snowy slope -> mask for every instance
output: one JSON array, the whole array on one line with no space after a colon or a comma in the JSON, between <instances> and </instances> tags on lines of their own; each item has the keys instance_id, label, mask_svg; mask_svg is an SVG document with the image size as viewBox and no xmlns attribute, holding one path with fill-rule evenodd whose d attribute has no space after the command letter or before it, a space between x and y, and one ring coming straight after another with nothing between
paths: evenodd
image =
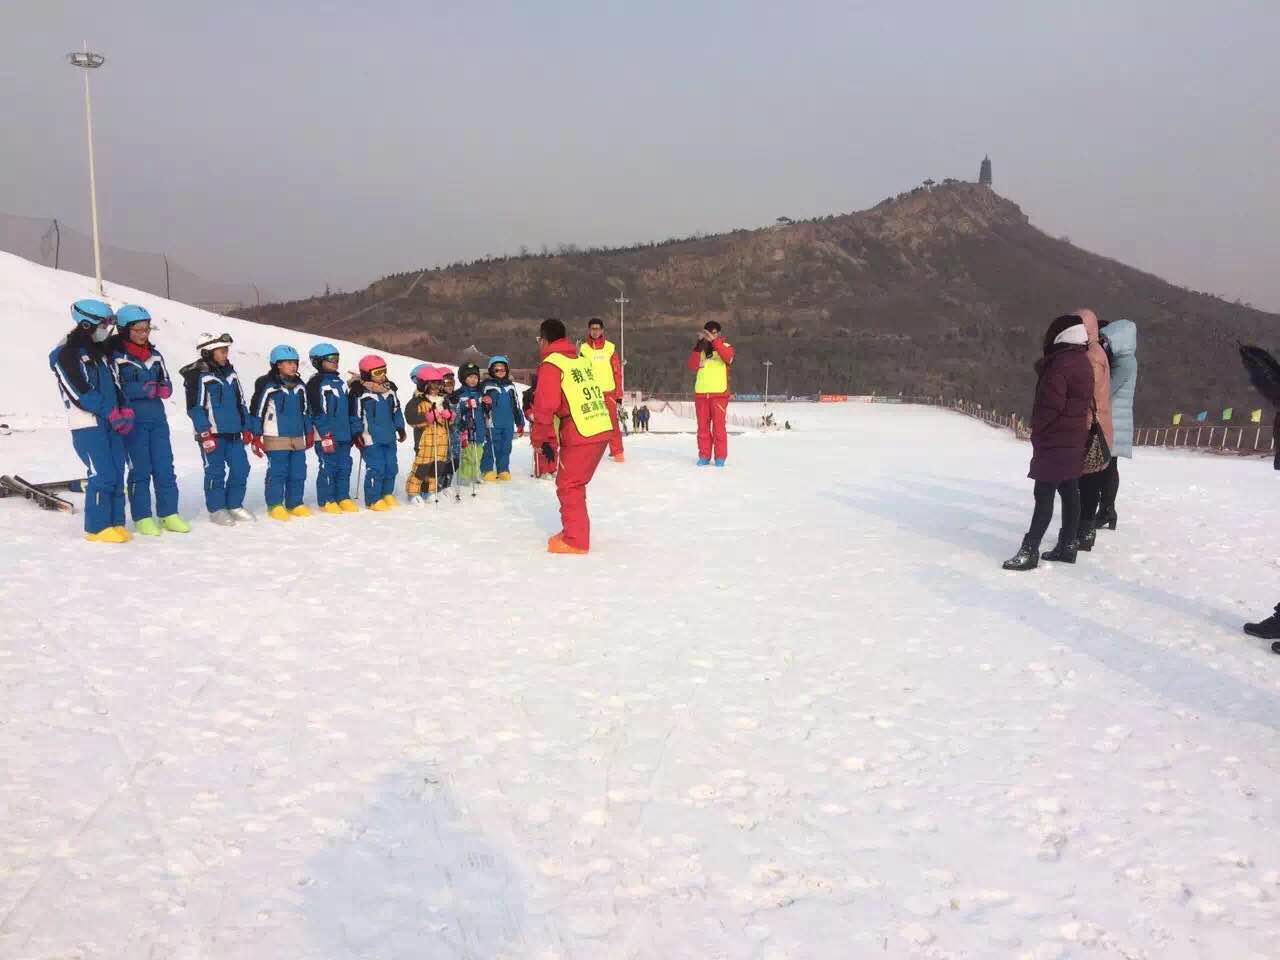
<instances>
[{"instance_id":1,"label":"snowy slope","mask_svg":"<svg viewBox=\"0 0 1280 960\"><path fill-rule=\"evenodd\" d=\"M15 344L0 353L0 420L16 428L65 423L64 408L55 386L52 390L47 358L55 343L71 329L70 304L83 297L97 297L94 279L63 271L57 271L0 251L0 315ZM304 358L301 373L310 376L310 365L305 359L307 351L320 337L219 315L106 282L106 299L114 308L130 302L145 306L153 316L153 341L163 353L176 380L178 369L198 356L193 346L206 334L230 333L233 337L232 360L250 392L255 378L267 370L267 357L272 347L283 342L294 346ZM388 360L389 376L404 388L411 389L408 373L419 360L378 351ZM342 352L342 371L355 370L359 358L371 350L345 341L332 341ZM188 426L179 380L168 406L171 425Z\"/></svg>"},{"instance_id":2,"label":"snowy slope","mask_svg":"<svg viewBox=\"0 0 1280 960\"><path fill-rule=\"evenodd\" d=\"M1076 567L1003 573L1031 512L1026 446L982 425L933 409L852 406L786 408L797 431L735 438L728 470L694 470L690 436L631 437L626 465L604 464L591 488L594 548L588 559L540 553L557 520L550 485L527 479L528 445L518 444L517 481L434 507L222 530L197 520L191 535L105 548L78 539L78 520L0 501L0 758L0 957L9 958L623 958L1275 958L1279 924L1280 660L1239 634L1240 621L1266 611L1280 592L1271 520L1277 483L1268 465L1151 451L1123 465L1119 527ZM0 464L56 462L69 444L60 430L0 437ZM41 338L13 340L31 389L46 390Z\"/></svg>"}]
</instances>

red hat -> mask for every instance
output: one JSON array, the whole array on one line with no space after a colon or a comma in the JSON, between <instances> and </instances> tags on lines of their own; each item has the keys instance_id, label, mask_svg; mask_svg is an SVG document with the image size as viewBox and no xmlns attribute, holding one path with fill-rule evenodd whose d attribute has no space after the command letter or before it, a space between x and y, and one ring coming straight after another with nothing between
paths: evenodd
<instances>
[{"instance_id":1,"label":"red hat","mask_svg":"<svg viewBox=\"0 0 1280 960\"><path fill-rule=\"evenodd\" d=\"M385 369L387 365L385 360L381 356L371 354L362 358L359 363L359 371L363 374L367 374L381 368Z\"/></svg>"}]
</instances>

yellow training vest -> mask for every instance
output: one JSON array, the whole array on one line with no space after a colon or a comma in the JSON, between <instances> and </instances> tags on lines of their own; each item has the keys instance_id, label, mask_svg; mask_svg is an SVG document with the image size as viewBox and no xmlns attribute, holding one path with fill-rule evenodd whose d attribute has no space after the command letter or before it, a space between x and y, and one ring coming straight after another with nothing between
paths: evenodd
<instances>
[{"instance_id":1,"label":"yellow training vest","mask_svg":"<svg viewBox=\"0 0 1280 960\"><path fill-rule=\"evenodd\" d=\"M699 366L696 377L695 386L695 392L699 394L722 394L728 391L728 367L717 351L713 351L711 357L707 357L704 352L700 354Z\"/></svg>"},{"instance_id":2,"label":"yellow training vest","mask_svg":"<svg viewBox=\"0 0 1280 960\"><path fill-rule=\"evenodd\" d=\"M562 391L570 411L571 417L579 435L585 438L593 437L612 430L612 421L604 400L604 393L597 380L593 362L584 358L571 358L553 352L543 359L560 369Z\"/></svg>"},{"instance_id":3,"label":"yellow training vest","mask_svg":"<svg viewBox=\"0 0 1280 960\"><path fill-rule=\"evenodd\" d=\"M610 341L605 340L604 347L598 350L590 346L590 341L583 341L580 350L580 356L592 361L595 372L596 382L604 393L611 393L616 388L612 367L612 361L615 351L615 345Z\"/></svg>"}]
</instances>

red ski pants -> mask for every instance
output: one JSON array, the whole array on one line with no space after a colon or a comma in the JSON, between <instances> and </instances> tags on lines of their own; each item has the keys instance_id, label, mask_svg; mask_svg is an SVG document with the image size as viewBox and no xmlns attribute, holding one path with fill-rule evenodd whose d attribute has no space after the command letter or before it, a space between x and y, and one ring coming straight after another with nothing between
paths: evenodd
<instances>
[{"instance_id":1,"label":"red ski pants","mask_svg":"<svg viewBox=\"0 0 1280 960\"><path fill-rule=\"evenodd\" d=\"M613 429L610 437L609 448L611 456L618 456L623 454L623 442L617 410L617 401L606 396L605 400L609 413Z\"/></svg>"},{"instance_id":2,"label":"red ski pants","mask_svg":"<svg viewBox=\"0 0 1280 960\"><path fill-rule=\"evenodd\" d=\"M703 395L695 395L695 405L697 420L697 438L699 457L703 459L726 459L728 450L726 424L726 418L729 398L725 396Z\"/></svg>"},{"instance_id":3,"label":"red ski pants","mask_svg":"<svg viewBox=\"0 0 1280 960\"><path fill-rule=\"evenodd\" d=\"M562 446L559 452L559 464L556 485L560 506L564 539L568 545L586 550L590 545L590 521L587 509L586 489L604 454L606 445L601 443Z\"/></svg>"}]
</instances>

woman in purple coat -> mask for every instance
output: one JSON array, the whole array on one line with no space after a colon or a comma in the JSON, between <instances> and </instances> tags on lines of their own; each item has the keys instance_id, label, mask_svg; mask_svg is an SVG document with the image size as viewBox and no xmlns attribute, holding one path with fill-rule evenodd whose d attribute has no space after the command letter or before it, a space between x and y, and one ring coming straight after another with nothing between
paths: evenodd
<instances>
[{"instance_id":1,"label":"woman in purple coat","mask_svg":"<svg viewBox=\"0 0 1280 960\"><path fill-rule=\"evenodd\" d=\"M1092 418L1093 374L1087 352L1088 334L1080 316L1066 315L1056 318L1045 333L1043 357L1036 363L1038 378L1031 424L1033 454L1028 477L1034 480L1035 506L1031 526L1015 556L1002 565L1008 570L1028 570L1038 566L1040 544L1052 518L1055 492L1062 500L1062 526L1056 548L1044 554L1042 559L1075 563L1077 554L1076 538L1080 514L1080 494L1078 482L1082 472Z\"/></svg>"}]
</instances>

